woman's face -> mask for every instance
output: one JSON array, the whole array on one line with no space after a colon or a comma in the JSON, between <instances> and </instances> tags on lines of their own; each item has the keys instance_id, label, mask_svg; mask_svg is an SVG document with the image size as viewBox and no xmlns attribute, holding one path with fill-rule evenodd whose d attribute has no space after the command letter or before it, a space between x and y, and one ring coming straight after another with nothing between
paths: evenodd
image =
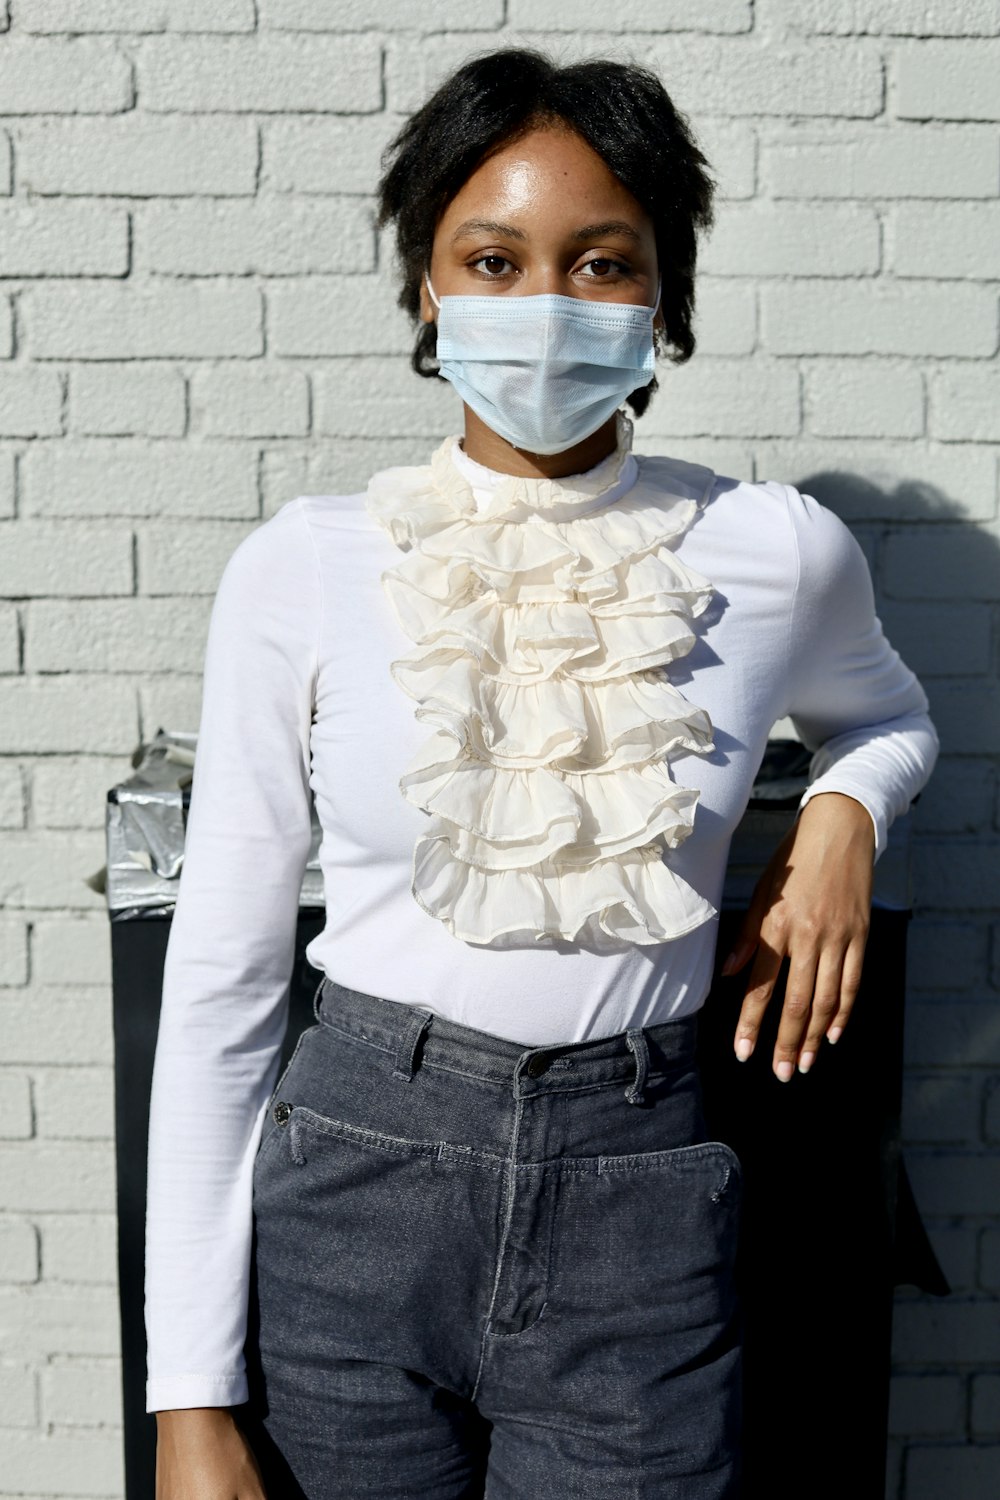
<instances>
[{"instance_id":1,"label":"woman's face","mask_svg":"<svg viewBox=\"0 0 1000 1500\"><path fill-rule=\"evenodd\" d=\"M479 166L448 205L435 230L430 272L435 295L528 295L554 293L590 300L652 305L656 299L658 268L653 224L644 209L580 135L559 124L536 129L496 153ZM437 312L422 282L421 319L433 323ZM662 327L662 315L658 312L654 323Z\"/></svg>"}]
</instances>

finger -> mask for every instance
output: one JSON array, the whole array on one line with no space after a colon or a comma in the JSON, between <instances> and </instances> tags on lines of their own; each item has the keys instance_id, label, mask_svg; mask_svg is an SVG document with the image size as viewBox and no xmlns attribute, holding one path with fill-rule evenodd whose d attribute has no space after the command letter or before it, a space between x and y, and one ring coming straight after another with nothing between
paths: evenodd
<instances>
[{"instance_id":1,"label":"finger","mask_svg":"<svg viewBox=\"0 0 1000 1500\"><path fill-rule=\"evenodd\" d=\"M794 1073L796 1062L809 1021L819 955L813 947L803 950L800 943L792 955L772 1063L775 1074L783 1082L789 1082Z\"/></svg>"},{"instance_id":2,"label":"finger","mask_svg":"<svg viewBox=\"0 0 1000 1500\"><path fill-rule=\"evenodd\" d=\"M845 955L841 976L839 1005L828 1026L826 1035L829 1042L834 1043L838 1040L851 1015L861 981L863 968L863 960L867 937L867 932L851 942Z\"/></svg>"},{"instance_id":3,"label":"finger","mask_svg":"<svg viewBox=\"0 0 1000 1500\"><path fill-rule=\"evenodd\" d=\"M757 1041L761 1023L781 968L782 954L763 939L759 944L756 957L742 1004L735 1035L735 1052L740 1061L745 1061L751 1056Z\"/></svg>"},{"instance_id":4,"label":"finger","mask_svg":"<svg viewBox=\"0 0 1000 1500\"><path fill-rule=\"evenodd\" d=\"M828 945L821 951L817 967L810 1015L806 1034L798 1060L798 1068L801 1073L808 1072L822 1041L839 1009L841 1001L841 981L845 953L842 948Z\"/></svg>"}]
</instances>

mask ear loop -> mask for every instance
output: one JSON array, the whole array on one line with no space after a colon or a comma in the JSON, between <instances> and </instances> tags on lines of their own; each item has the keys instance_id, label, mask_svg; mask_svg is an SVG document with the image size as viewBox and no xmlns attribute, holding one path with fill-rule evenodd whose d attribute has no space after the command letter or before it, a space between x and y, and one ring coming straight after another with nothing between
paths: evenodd
<instances>
[{"instance_id":1,"label":"mask ear loop","mask_svg":"<svg viewBox=\"0 0 1000 1500\"><path fill-rule=\"evenodd\" d=\"M424 277L429 295L435 308L440 311L441 304L434 292L431 282L429 272L425 270Z\"/></svg>"}]
</instances>

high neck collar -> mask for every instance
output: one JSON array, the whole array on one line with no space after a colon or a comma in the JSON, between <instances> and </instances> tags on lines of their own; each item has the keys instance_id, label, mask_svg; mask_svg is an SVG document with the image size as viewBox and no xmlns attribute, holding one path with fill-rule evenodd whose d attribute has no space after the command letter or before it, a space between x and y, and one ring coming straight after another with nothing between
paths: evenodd
<instances>
[{"instance_id":1,"label":"high neck collar","mask_svg":"<svg viewBox=\"0 0 1000 1500\"><path fill-rule=\"evenodd\" d=\"M632 423L623 411L617 412L615 448L595 465L584 471L556 478L516 476L491 469L470 457L462 447L459 436L452 437L445 446L443 457L454 475L459 476L467 503L462 508L489 515L506 513L513 508L544 512L556 519L555 512L579 515L614 502L632 488L638 476L638 465L632 450ZM454 484L448 484L452 494L456 493Z\"/></svg>"}]
</instances>

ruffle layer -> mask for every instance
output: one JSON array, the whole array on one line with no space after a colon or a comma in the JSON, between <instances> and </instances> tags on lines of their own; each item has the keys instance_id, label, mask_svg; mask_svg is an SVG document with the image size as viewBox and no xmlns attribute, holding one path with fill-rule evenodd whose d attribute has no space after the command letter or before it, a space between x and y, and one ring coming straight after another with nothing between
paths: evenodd
<instances>
[{"instance_id":1,"label":"ruffle layer","mask_svg":"<svg viewBox=\"0 0 1000 1500\"><path fill-rule=\"evenodd\" d=\"M419 905L462 941L495 946L571 940L604 949L672 940L715 915L715 909L668 867L663 854L691 835L698 794L673 782L670 757L713 750L711 720L664 676L664 667L692 649L693 623L709 604L714 587L671 552L698 513L710 471L699 470L703 485L644 483L642 473L619 500L603 501L631 458L631 421L619 412L616 453L589 474L562 481L503 476L482 508L451 456L457 438L446 439L427 466L382 470L369 484L367 508L406 556L381 578L395 616L417 649L392 663L393 676L432 732L400 779L401 794L433 820L414 848L412 892Z\"/></svg>"}]
</instances>

